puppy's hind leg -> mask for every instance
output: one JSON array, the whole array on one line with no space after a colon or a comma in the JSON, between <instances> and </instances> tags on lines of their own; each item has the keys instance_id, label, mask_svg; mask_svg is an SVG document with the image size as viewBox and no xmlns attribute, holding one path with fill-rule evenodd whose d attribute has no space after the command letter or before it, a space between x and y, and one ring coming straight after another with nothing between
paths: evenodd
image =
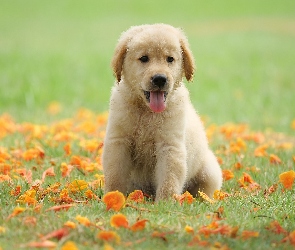
<instances>
[{"instance_id":1,"label":"puppy's hind leg","mask_svg":"<svg viewBox=\"0 0 295 250\"><path fill-rule=\"evenodd\" d=\"M198 196L198 191L204 192L206 194L210 197L212 198L213 194L215 190L220 190L220 189L222 185L222 172L220 167L215 156L214 155L210 149L207 153L207 154L202 167L194 178L190 180L189 185L187 189L192 195L197 196Z\"/></svg>"}]
</instances>

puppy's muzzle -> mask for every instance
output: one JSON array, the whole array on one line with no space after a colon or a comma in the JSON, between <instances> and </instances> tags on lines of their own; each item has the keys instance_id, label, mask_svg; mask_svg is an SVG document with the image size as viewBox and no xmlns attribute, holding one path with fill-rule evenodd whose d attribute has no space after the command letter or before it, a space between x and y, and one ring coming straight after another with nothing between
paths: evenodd
<instances>
[{"instance_id":1,"label":"puppy's muzzle","mask_svg":"<svg viewBox=\"0 0 295 250\"><path fill-rule=\"evenodd\" d=\"M155 74L151 79L151 87L150 91L145 91L144 89L144 94L147 100L152 111L156 113L159 113L165 110L166 106L166 99L168 92L167 93L168 80L165 74Z\"/></svg>"}]
</instances>

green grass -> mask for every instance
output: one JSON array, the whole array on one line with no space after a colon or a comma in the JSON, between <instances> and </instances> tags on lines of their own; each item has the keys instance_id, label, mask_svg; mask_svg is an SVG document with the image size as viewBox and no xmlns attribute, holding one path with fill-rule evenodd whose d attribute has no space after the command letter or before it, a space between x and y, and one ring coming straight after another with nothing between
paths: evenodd
<instances>
[{"instance_id":1,"label":"green grass","mask_svg":"<svg viewBox=\"0 0 295 250\"><path fill-rule=\"evenodd\" d=\"M40 236L60 228L68 220L74 221L78 214L85 216L92 222L115 231L121 236L122 245L111 245L117 249L125 249L124 243L133 242L132 249L186 249L193 236L184 231L186 225L193 227L196 234L202 226L210 224L214 213L223 206L222 224L239 227L237 238L226 237L219 234L208 237L200 236L212 245L217 241L233 249L293 249L289 243L281 243L283 236L269 231L265 228L276 219L289 233L294 230L294 189L284 192L281 183L276 192L265 198L263 191L279 181L279 174L294 168L294 131L290 126L295 117L295 100L294 96L295 80L295 2L291 0L278 1L181 1L137 1L133 0L115 1L31 1L1 1L0 16L0 116L8 112L16 122L6 128L13 130L3 137L1 129L7 121L0 123L0 153L4 147L12 157L0 163L0 174L4 173L3 164L11 164L12 170L8 173L13 179L12 183L0 182L0 227L5 227L5 233L0 233L0 249L16 249L27 242L39 240ZM59 129L78 133L78 139L69 140L74 154L86 156L94 163L94 155L84 150L79 143L83 139L102 140L101 135L77 131L77 127L84 122L74 117L78 109L86 108L96 113L107 111L110 91L114 81L110 64L114 48L121 33L132 25L157 22L167 23L183 28L188 37L197 65L197 71L193 83L188 83L192 101L199 113L205 118L207 128L212 124L219 124L209 143L217 155L223 159L222 169L232 169L236 177L224 183L222 190L233 195L225 200L211 204L199 201L181 206L174 201L157 204L149 203L135 205L141 208L146 208L151 211L139 211L129 207L123 208L120 212L126 215L131 224L138 218L150 220L142 232L133 233L125 229L113 229L108 221L115 212L107 212L103 203L92 200L87 201L83 192L70 195L87 203L79 203L67 212L45 212L56 203L50 199L58 196L62 188L75 179L82 179L90 182L95 179L94 174L74 170L68 178L61 178L60 166L62 162L70 162L70 157L63 154L64 141L56 147L51 143L57 131L53 129L55 123L62 124L68 117L73 124ZM45 178L42 188L57 182L61 182L59 193L46 195L44 199L38 199L38 204L43 204L40 214L35 212L32 205L21 204L27 211L9 220L5 220L18 204L10 193L17 185L21 186L22 194L32 187L14 170L22 167L32 171L34 180L41 179L43 171L52 166L54 161L56 176ZM105 244L96 238L99 228L79 226L66 237L56 242L59 248L68 240L74 241L80 249L100 249ZM236 138L255 133L252 131L263 131L266 140L261 143L246 141L247 149L237 154L224 152ZM26 161L16 157L17 149L22 151L40 144L46 153L43 161ZM238 133L228 140L220 132L220 125L231 122L248 124L250 128L243 134ZM262 187L257 193L242 191L236 182L246 171ZM269 157L255 158L253 154L255 147L268 142L267 154L276 154L281 158L282 164L274 165L269 163ZM51 101L58 101L62 107L61 113L50 115L46 110ZM244 241L241 236L244 230L259 231L259 237ZM39 139L35 135L40 127L36 124L45 124L45 131ZM166 240L151 237L154 230L164 233ZM291 149L278 148L283 141L293 144ZM87 115L82 118L95 126L100 126L95 119L90 121ZM37 220L34 225L24 223L29 216ZM233 169L236 162L241 162L244 167L239 170ZM247 169L253 165L261 170L257 173ZM102 189L92 189L98 196L102 196ZM16 125L27 130L11 129ZM31 128L23 122L33 123ZM282 132L282 134L272 133L268 131Z\"/></svg>"},{"instance_id":2,"label":"green grass","mask_svg":"<svg viewBox=\"0 0 295 250\"><path fill-rule=\"evenodd\" d=\"M76 224L76 228L69 230L69 234L61 239L49 238L59 249L69 240L74 242L79 249L101 249L105 243L96 236L102 229L114 231L121 237L120 244L110 243L115 249L124 249L128 246L137 249L191 249L189 243L194 242L194 247L200 247L198 242L194 241L194 237L198 237L210 247L219 244L230 249L269 249L275 247L279 249L292 249L292 244L282 241L289 233L295 230L294 225L295 216L293 203L295 193L294 184L292 190L285 190L279 180L279 175L294 168L294 154L290 145L294 145L292 138L279 134L266 132L263 136L260 134L261 141L255 143L253 138L257 138L257 133L246 128L237 125L233 126L212 127L207 124L210 143L216 154L222 161L221 168L231 170L235 176L223 184L222 191L228 193L229 197L223 200L217 200L212 204L206 201L197 200L190 204L181 205L173 199L157 203L147 200L143 203L126 202L134 206L123 207L119 212L125 215L131 225L139 219L149 220L143 231L135 232L123 228L117 229L111 226L110 218L118 212L107 211L104 202L87 198L85 192L88 188L101 199L104 193L99 186L90 185L98 178L94 175L101 172L99 162L101 151L92 151L83 146L86 140L101 143L103 138L101 133L104 129L106 123L97 123L103 118L86 110L69 119L43 125L12 122L5 131L4 119L0 120L0 133L2 137L0 145L0 180L7 174L12 179L8 181L0 181L0 196L1 207L0 228L0 246L4 249L32 249L27 245L31 242L41 242L43 236L63 227L68 220ZM77 167L66 177L62 177L62 163L71 164L74 155L84 158L87 162L96 166L94 171L87 170L86 166ZM218 227L225 226L230 230L239 229L235 235L217 233L206 237L202 232L202 228L209 226L219 212ZM247 172L260 187L251 191L240 187L238 180ZM24 152L40 146L44 151L44 157L36 156L29 160L24 159ZM88 182L88 187L75 192L70 191L69 184L76 180L82 180ZM67 211L47 211L50 207L67 203L76 204ZM254 150L261 145L267 145L267 155L263 157L254 157ZM268 229L275 220L288 232L279 234ZM36 189L35 203L31 204L23 199L27 191ZM55 176L47 176L39 187L35 184L41 181L44 171L51 167L54 169ZM77 214L86 217L92 222L91 226L85 226L76 221ZM259 232L259 236L246 240L242 238L245 231ZM25 169L32 172L32 182L28 182L19 171ZM270 154L276 154L283 161L278 164L270 164ZM60 201L62 190L68 190L70 201ZM17 206L25 208L25 212L9 218ZM68 143L71 147L71 153L67 156L63 148ZM278 184L277 188L272 194L265 193L271 186ZM185 231L186 226L192 227L195 234L190 234ZM16 196L12 192L19 186L21 190ZM159 232L163 237L153 237L154 232ZM60 187L55 189L49 188L60 182ZM61 134L73 136L69 139L65 136L60 138ZM237 163L241 164L240 170L235 167ZM234 150L233 144L241 145ZM232 131L231 135L222 131ZM36 211L37 206L41 206L40 210Z\"/></svg>"}]
</instances>

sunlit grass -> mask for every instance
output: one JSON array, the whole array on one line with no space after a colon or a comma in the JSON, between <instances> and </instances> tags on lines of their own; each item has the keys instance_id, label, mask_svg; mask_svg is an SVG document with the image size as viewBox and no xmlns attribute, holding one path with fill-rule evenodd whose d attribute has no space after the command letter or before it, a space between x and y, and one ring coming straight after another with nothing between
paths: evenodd
<instances>
[{"instance_id":1,"label":"sunlit grass","mask_svg":"<svg viewBox=\"0 0 295 250\"><path fill-rule=\"evenodd\" d=\"M118 212L111 210L107 211L107 207L103 201L103 175L100 157L103 149L102 145L107 114L96 114L83 108L71 118L43 124L18 123L6 114L0 118L0 166L1 206L0 229L1 248L5 249L22 247L29 249L36 244L52 244L60 248L70 240L81 249L98 249L108 244L117 249L123 249L128 246L140 249L160 248L175 249L188 249L192 246L216 246L232 249L257 248L262 247L266 249L275 246L282 249L292 248L292 240L288 238L294 230L295 213L293 209L294 187L293 182L290 190L284 187L285 183L280 180L280 174L294 169L295 157L293 152L294 142L292 137L272 132L259 133L244 124L229 124L221 126L206 123L207 132L211 146L216 154L223 170L227 170L231 175L224 173L224 183L221 191L225 198L206 199L180 203L177 199L155 203L147 198L137 203L127 199L125 207L118 207ZM114 228L110 222L112 216L118 213L125 215L130 226L140 220L146 220L144 227L135 232L127 228ZM106 242L96 236L103 231L112 231L121 238L120 242ZM63 112L56 102L45 113L49 116L54 116L53 111ZM274 232L273 223L278 223L284 232ZM53 236L59 230L66 232L64 236ZM21 213L15 215L14 211L19 208L23 209ZM68 205L65 210L54 206ZM90 223L84 225L81 216ZM68 228L70 223L76 226Z\"/></svg>"}]
</instances>

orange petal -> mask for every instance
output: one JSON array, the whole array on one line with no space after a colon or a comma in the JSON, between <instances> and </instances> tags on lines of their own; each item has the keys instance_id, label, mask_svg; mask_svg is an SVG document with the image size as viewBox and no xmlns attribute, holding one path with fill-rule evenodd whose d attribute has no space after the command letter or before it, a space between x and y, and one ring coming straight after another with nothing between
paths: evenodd
<instances>
[{"instance_id":1,"label":"orange petal","mask_svg":"<svg viewBox=\"0 0 295 250\"><path fill-rule=\"evenodd\" d=\"M142 203L144 200L144 196L142 191L140 190L135 190L135 191L129 194L128 199L129 200L130 200L134 201L138 203Z\"/></svg>"},{"instance_id":2,"label":"orange petal","mask_svg":"<svg viewBox=\"0 0 295 250\"><path fill-rule=\"evenodd\" d=\"M130 228L132 231L140 231L144 229L147 221L149 220L143 219L141 220L139 220L133 224Z\"/></svg>"},{"instance_id":3,"label":"orange petal","mask_svg":"<svg viewBox=\"0 0 295 250\"><path fill-rule=\"evenodd\" d=\"M111 226L114 227L118 228L121 227L128 228L128 221L125 215L121 214L116 214L112 216L110 222Z\"/></svg>"},{"instance_id":4,"label":"orange petal","mask_svg":"<svg viewBox=\"0 0 295 250\"><path fill-rule=\"evenodd\" d=\"M71 144L70 143L66 143L63 148L65 152L65 153L68 157L71 153Z\"/></svg>"},{"instance_id":5,"label":"orange petal","mask_svg":"<svg viewBox=\"0 0 295 250\"><path fill-rule=\"evenodd\" d=\"M43 172L42 177L42 182L44 182L46 176L55 176L54 169L54 167L51 167L49 168Z\"/></svg>"},{"instance_id":6,"label":"orange petal","mask_svg":"<svg viewBox=\"0 0 295 250\"><path fill-rule=\"evenodd\" d=\"M195 198L193 198L193 196L187 191L181 195L174 195L174 198L182 205L185 201L188 204L192 204L194 202Z\"/></svg>"},{"instance_id":7,"label":"orange petal","mask_svg":"<svg viewBox=\"0 0 295 250\"><path fill-rule=\"evenodd\" d=\"M213 204L215 201L208 197L204 192L198 191L199 194L201 198L202 198L207 201L211 204Z\"/></svg>"},{"instance_id":8,"label":"orange petal","mask_svg":"<svg viewBox=\"0 0 295 250\"><path fill-rule=\"evenodd\" d=\"M295 173L292 169L291 171L288 171L283 173L279 175L280 182L282 183L285 188L290 189L291 189L295 178Z\"/></svg>"},{"instance_id":9,"label":"orange petal","mask_svg":"<svg viewBox=\"0 0 295 250\"><path fill-rule=\"evenodd\" d=\"M274 221L269 224L271 225L266 228L269 230L270 230L276 234L287 234L287 231L283 228L282 227L279 223L278 221Z\"/></svg>"},{"instance_id":10,"label":"orange petal","mask_svg":"<svg viewBox=\"0 0 295 250\"><path fill-rule=\"evenodd\" d=\"M267 151L266 153L266 148L267 150L269 146L268 144L264 144L264 145L259 146L255 149L254 154L255 157L263 157L268 155Z\"/></svg>"},{"instance_id":11,"label":"orange petal","mask_svg":"<svg viewBox=\"0 0 295 250\"><path fill-rule=\"evenodd\" d=\"M282 162L280 158L276 155L272 154L270 154L269 159L271 164L281 164Z\"/></svg>"},{"instance_id":12,"label":"orange petal","mask_svg":"<svg viewBox=\"0 0 295 250\"><path fill-rule=\"evenodd\" d=\"M190 234L193 234L194 233L194 229L190 226L186 225L185 227L185 231Z\"/></svg>"},{"instance_id":13,"label":"orange petal","mask_svg":"<svg viewBox=\"0 0 295 250\"><path fill-rule=\"evenodd\" d=\"M222 200L229 196L231 196L227 193L223 192L219 190L215 190L213 196L214 199L217 200Z\"/></svg>"},{"instance_id":14,"label":"orange petal","mask_svg":"<svg viewBox=\"0 0 295 250\"><path fill-rule=\"evenodd\" d=\"M71 207L75 206L75 204L62 204L64 205L59 205L51 207L45 211L50 211L52 210L57 212L58 211L62 210L66 210L66 211Z\"/></svg>"},{"instance_id":15,"label":"orange petal","mask_svg":"<svg viewBox=\"0 0 295 250\"><path fill-rule=\"evenodd\" d=\"M103 202L106 204L107 208L107 210L114 209L112 210L118 211L122 208L125 202L125 198L123 194L121 192L117 191L111 191L113 192L108 192L103 198Z\"/></svg>"},{"instance_id":16,"label":"orange petal","mask_svg":"<svg viewBox=\"0 0 295 250\"><path fill-rule=\"evenodd\" d=\"M253 237L258 237L259 236L259 232L251 231L243 231L242 234L242 239L246 240L247 239Z\"/></svg>"},{"instance_id":17,"label":"orange petal","mask_svg":"<svg viewBox=\"0 0 295 250\"><path fill-rule=\"evenodd\" d=\"M92 226L92 224L88 218L87 217L83 217L79 215L77 215L76 218L76 220L82 224L83 225L87 227L89 227L91 224Z\"/></svg>"},{"instance_id":18,"label":"orange petal","mask_svg":"<svg viewBox=\"0 0 295 250\"><path fill-rule=\"evenodd\" d=\"M68 189L72 192L76 192L86 189L88 187L88 183L86 181L82 180L75 180L73 181L68 185Z\"/></svg>"},{"instance_id":19,"label":"orange petal","mask_svg":"<svg viewBox=\"0 0 295 250\"><path fill-rule=\"evenodd\" d=\"M23 223L28 226L35 226L37 224L37 220L36 217L30 216L28 216L23 219Z\"/></svg>"},{"instance_id":20,"label":"orange petal","mask_svg":"<svg viewBox=\"0 0 295 250\"><path fill-rule=\"evenodd\" d=\"M290 242L294 247L295 245L295 230L291 232L290 233L288 237Z\"/></svg>"},{"instance_id":21,"label":"orange petal","mask_svg":"<svg viewBox=\"0 0 295 250\"><path fill-rule=\"evenodd\" d=\"M109 242L113 242L120 243L120 237L116 232L112 231L101 231L97 234L97 238L101 239L101 240Z\"/></svg>"},{"instance_id":22,"label":"orange petal","mask_svg":"<svg viewBox=\"0 0 295 250\"><path fill-rule=\"evenodd\" d=\"M58 244L52 241L46 240L47 241L35 242L31 242L20 246L22 247L37 248L55 248L57 245Z\"/></svg>"},{"instance_id":23,"label":"orange petal","mask_svg":"<svg viewBox=\"0 0 295 250\"><path fill-rule=\"evenodd\" d=\"M16 186L14 190L11 191L11 195L14 196L18 196L21 192L21 186L19 185L17 186Z\"/></svg>"},{"instance_id":24,"label":"orange petal","mask_svg":"<svg viewBox=\"0 0 295 250\"><path fill-rule=\"evenodd\" d=\"M69 228L74 229L76 228L76 224L75 223L71 221L68 221L64 223L64 226Z\"/></svg>"},{"instance_id":25,"label":"orange petal","mask_svg":"<svg viewBox=\"0 0 295 250\"><path fill-rule=\"evenodd\" d=\"M85 190L85 196L89 199L95 199L100 200L98 196L93 193L89 188L86 192Z\"/></svg>"},{"instance_id":26,"label":"orange petal","mask_svg":"<svg viewBox=\"0 0 295 250\"><path fill-rule=\"evenodd\" d=\"M62 164L61 162L61 167L62 177L66 177L70 175L70 174L74 168L75 167L71 165L63 162Z\"/></svg>"},{"instance_id":27,"label":"orange petal","mask_svg":"<svg viewBox=\"0 0 295 250\"><path fill-rule=\"evenodd\" d=\"M14 172L15 172L21 176L30 184L32 181L32 171L30 170L28 170L21 168L17 169L15 169Z\"/></svg>"},{"instance_id":28,"label":"orange petal","mask_svg":"<svg viewBox=\"0 0 295 250\"><path fill-rule=\"evenodd\" d=\"M22 158L27 161L29 161L35 159L43 159L45 155L44 151L41 147L37 146L37 147L29 149L22 154Z\"/></svg>"},{"instance_id":29,"label":"orange petal","mask_svg":"<svg viewBox=\"0 0 295 250\"><path fill-rule=\"evenodd\" d=\"M224 169L226 170L222 170L223 180L226 181L231 179L234 178L234 175L232 171L230 170L228 170Z\"/></svg>"},{"instance_id":30,"label":"orange petal","mask_svg":"<svg viewBox=\"0 0 295 250\"><path fill-rule=\"evenodd\" d=\"M41 238L43 242L44 241L45 241L52 238L57 238L59 240L64 237L68 235L69 233L69 232L68 228L61 228L56 230L55 230L49 233Z\"/></svg>"},{"instance_id":31,"label":"orange petal","mask_svg":"<svg viewBox=\"0 0 295 250\"><path fill-rule=\"evenodd\" d=\"M36 205L37 201L35 198L36 198L36 191L34 189L26 191L23 195L22 195L18 198L17 202L22 203L28 203L26 204Z\"/></svg>"},{"instance_id":32,"label":"orange petal","mask_svg":"<svg viewBox=\"0 0 295 250\"><path fill-rule=\"evenodd\" d=\"M277 190L278 184L276 183L274 184L264 191L264 194L266 197L273 193Z\"/></svg>"},{"instance_id":33,"label":"orange petal","mask_svg":"<svg viewBox=\"0 0 295 250\"><path fill-rule=\"evenodd\" d=\"M8 176L10 175L6 175L0 174L0 182L9 181L12 179Z\"/></svg>"},{"instance_id":34,"label":"orange petal","mask_svg":"<svg viewBox=\"0 0 295 250\"><path fill-rule=\"evenodd\" d=\"M62 246L61 250L78 250L78 248L74 242L72 241L68 241Z\"/></svg>"},{"instance_id":35,"label":"orange petal","mask_svg":"<svg viewBox=\"0 0 295 250\"><path fill-rule=\"evenodd\" d=\"M70 163L71 165L79 167L81 166L81 162L82 160L79 156L73 155L71 158Z\"/></svg>"},{"instance_id":36,"label":"orange petal","mask_svg":"<svg viewBox=\"0 0 295 250\"><path fill-rule=\"evenodd\" d=\"M240 183L240 187L246 187L250 185L248 184L251 184L259 186L252 178L250 175L244 172L242 177L239 179L238 180L239 185Z\"/></svg>"},{"instance_id":37,"label":"orange petal","mask_svg":"<svg viewBox=\"0 0 295 250\"><path fill-rule=\"evenodd\" d=\"M21 213L25 211L26 209L22 207L18 207L14 208L13 212L7 217L7 221L8 220L13 217L16 216Z\"/></svg>"}]
</instances>

